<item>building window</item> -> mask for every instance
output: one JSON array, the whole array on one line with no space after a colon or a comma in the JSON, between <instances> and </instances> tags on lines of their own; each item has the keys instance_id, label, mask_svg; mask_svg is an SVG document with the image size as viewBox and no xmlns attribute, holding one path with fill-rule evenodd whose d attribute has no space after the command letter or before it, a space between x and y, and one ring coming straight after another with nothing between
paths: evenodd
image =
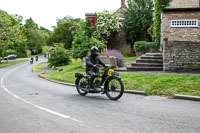
<instances>
[{"instance_id":1,"label":"building window","mask_svg":"<svg viewBox=\"0 0 200 133\"><path fill-rule=\"evenodd\" d=\"M187 19L183 20L171 20L171 27L198 27L198 20L196 19Z\"/></svg>"}]
</instances>

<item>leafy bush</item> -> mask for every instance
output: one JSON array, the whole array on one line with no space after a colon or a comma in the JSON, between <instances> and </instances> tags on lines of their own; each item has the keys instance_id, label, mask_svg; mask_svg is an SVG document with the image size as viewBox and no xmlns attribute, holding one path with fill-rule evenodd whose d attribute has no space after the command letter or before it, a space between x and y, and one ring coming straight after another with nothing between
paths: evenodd
<instances>
[{"instance_id":1,"label":"leafy bush","mask_svg":"<svg viewBox=\"0 0 200 133\"><path fill-rule=\"evenodd\" d=\"M151 50L156 51L157 51L157 46L155 42L151 42L141 41L137 41L139 42L135 42L134 45L134 51L138 53L139 52L147 52Z\"/></svg>"},{"instance_id":2,"label":"leafy bush","mask_svg":"<svg viewBox=\"0 0 200 133\"><path fill-rule=\"evenodd\" d=\"M97 39L93 37L90 37L90 32L86 30L88 29L88 28L85 22L84 21L80 21L78 24L77 30L74 32L76 33L74 37L74 41L72 43L72 57L76 59L78 59L78 58L82 59L82 58L87 56L89 52L91 47L94 46L94 45L98 47L100 51L101 51L106 48L106 45L101 41L100 41Z\"/></svg>"},{"instance_id":3,"label":"leafy bush","mask_svg":"<svg viewBox=\"0 0 200 133\"><path fill-rule=\"evenodd\" d=\"M70 56L69 52L65 49L63 44L56 44L52 51L50 51L50 57L48 61L49 62L51 67L54 66L59 66L68 65L70 62Z\"/></svg>"},{"instance_id":4,"label":"leafy bush","mask_svg":"<svg viewBox=\"0 0 200 133\"><path fill-rule=\"evenodd\" d=\"M18 52L16 53L17 57L18 58L22 58L27 57L27 54L26 53L22 53Z\"/></svg>"},{"instance_id":5,"label":"leafy bush","mask_svg":"<svg viewBox=\"0 0 200 133\"><path fill-rule=\"evenodd\" d=\"M99 12L98 15L98 17L96 25L96 29L94 33L94 37L101 41L102 41L106 44L108 41L109 37L113 36L118 33L119 33L124 24L123 25L123 20L122 18L112 14L112 13L106 10L102 11L104 12Z\"/></svg>"},{"instance_id":6,"label":"leafy bush","mask_svg":"<svg viewBox=\"0 0 200 133\"><path fill-rule=\"evenodd\" d=\"M127 57L128 56L134 56L135 54L136 53L132 50L121 50L121 52L123 55Z\"/></svg>"}]
</instances>

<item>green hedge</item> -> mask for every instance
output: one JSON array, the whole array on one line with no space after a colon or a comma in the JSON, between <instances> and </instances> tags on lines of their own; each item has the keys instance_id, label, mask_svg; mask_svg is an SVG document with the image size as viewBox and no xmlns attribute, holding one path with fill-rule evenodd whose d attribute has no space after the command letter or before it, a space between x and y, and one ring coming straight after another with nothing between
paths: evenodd
<instances>
[{"instance_id":1,"label":"green hedge","mask_svg":"<svg viewBox=\"0 0 200 133\"><path fill-rule=\"evenodd\" d=\"M135 42L134 45L134 50L136 53L141 52L147 52L151 50L156 51L157 51L157 46L155 42L151 42L141 41L137 41L139 42Z\"/></svg>"}]
</instances>

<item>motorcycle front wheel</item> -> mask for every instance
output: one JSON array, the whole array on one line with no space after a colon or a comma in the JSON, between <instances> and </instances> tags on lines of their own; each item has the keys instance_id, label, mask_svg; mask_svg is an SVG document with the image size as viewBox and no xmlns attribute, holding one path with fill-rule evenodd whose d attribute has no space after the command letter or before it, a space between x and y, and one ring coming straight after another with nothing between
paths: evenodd
<instances>
[{"instance_id":1,"label":"motorcycle front wheel","mask_svg":"<svg viewBox=\"0 0 200 133\"><path fill-rule=\"evenodd\" d=\"M109 81L107 86L106 93L107 97L112 100L116 100L120 98L123 94L124 90L124 85L122 81L121 80L121 79L114 77L112 77Z\"/></svg>"},{"instance_id":2,"label":"motorcycle front wheel","mask_svg":"<svg viewBox=\"0 0 200 133\"><path fill-rule=\"evenodd\" d=\"M87 93L86 89L87 91L87 82L86 78L82 77L79 79L77 79L76 84L77 91L80 95L85 96Z\"/></svg>"}]
</instances>

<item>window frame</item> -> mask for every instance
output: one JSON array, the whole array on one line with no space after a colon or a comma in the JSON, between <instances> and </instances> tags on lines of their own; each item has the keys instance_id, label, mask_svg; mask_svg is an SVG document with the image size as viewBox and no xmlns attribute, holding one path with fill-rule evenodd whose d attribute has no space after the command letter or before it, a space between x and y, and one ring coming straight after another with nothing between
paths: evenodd
<instances>
[{"instance_id":1,"label":"window frame","mask_svg":"<svg viewBox=\"0 0 200 133\"><path fill-rule=\"evenodd\" d=\"M172 20L171 19L170 27L189 27L187 28L194 27L199 27L199 24L198 19L180 19L174 20L176 19Z\"/></svg>"}]
</instances>

